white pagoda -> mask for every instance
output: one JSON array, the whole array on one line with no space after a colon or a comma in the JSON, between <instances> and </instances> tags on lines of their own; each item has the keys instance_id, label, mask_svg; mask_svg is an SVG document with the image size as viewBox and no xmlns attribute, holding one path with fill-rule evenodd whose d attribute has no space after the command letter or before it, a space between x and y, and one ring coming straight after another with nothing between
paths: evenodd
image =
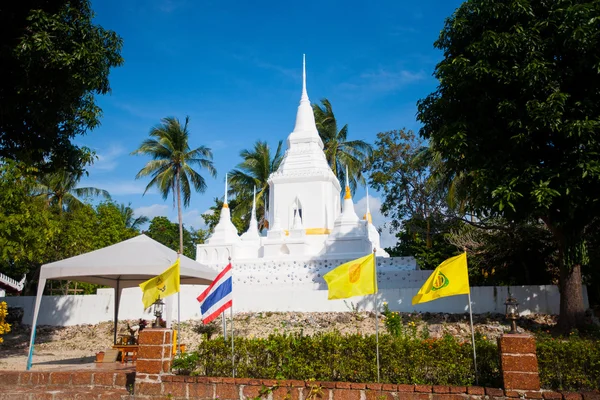
<instances>
[{"instance_id":1,"label":"white pagoda","mask_svg":"<svg viewBox=\"0 0 600 400\"><path fill-rule=\"evenodd\" d=\"M240 236L231 221L227 200L227 181L225 189L225 198L219 221L206 243L198 245L196 258L198 262L218 270L222 269L228 262L232 262L234 283L238 285L234 291L234 297L243 298L246 310L301 310L324 311L331 308L331 303L315 300L314 291L326 289L322 275L343 262L375 252L378 260L378 278L389 281L393 275L396 287L410 287L411 283L420 282L422 277L416 270L416 263L413 257L391 258L380 246L380 236L378 230L373 226L367 198L367 211L362 219L356 214L349 186L346 180L343 192L340 183L328 164L323 151L323 143L318 133L313 112L306 89L306 69L303 61L303 73L302 92L294 128L287 138L287 149L278 170L269 176L268 229L262 236L258 231L254 203L248 231ZM277 305L262 303L281 291L285 292L285 301ZM317 303L294 303L294 296L290 293L311 297Z\"/></svg>"}]
</instances>

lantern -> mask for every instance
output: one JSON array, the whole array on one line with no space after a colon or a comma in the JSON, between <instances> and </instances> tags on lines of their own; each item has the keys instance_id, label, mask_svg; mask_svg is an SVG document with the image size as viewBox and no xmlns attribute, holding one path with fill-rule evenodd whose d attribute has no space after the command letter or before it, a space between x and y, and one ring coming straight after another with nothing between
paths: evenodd
<instances>
[{"instance_id":1,"label":"lantern","mask_svg":"<svg viewBox=\"0 0 600 400\"><path fill-rule=\"evenodd\" d=\"M519 304L516 299L509 295L509 296L505 303L506 311L505 316L507 320L511 321L511 329L510 334L514 334L518 333L517 330L516 320L517 320L519 316L518 307Z\"/></svg>"},{"instance_id":2,"label":"lantern","mask_svg":"<svg viewBox=\"0 0 600 400\"><path fill-rule=\"evenodd\" d=\"M159 328L161 327L160 323L164 309L165 303L159 298L153 303L154 309L154 314L156 318L152 325L153 328Z\"/></svg>"}]
</instances>

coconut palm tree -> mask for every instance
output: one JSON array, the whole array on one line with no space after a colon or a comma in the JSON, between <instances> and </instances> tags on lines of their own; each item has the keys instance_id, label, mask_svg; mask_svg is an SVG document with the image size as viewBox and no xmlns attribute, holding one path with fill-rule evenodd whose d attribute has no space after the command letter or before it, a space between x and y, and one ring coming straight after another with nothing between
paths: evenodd
<instances>
[{"instance_id":1,"label":"coconut palm tree","mask_svg":"<svg viewBox=\"0 0 600 400\"><path fill-rule=\"evenodd\" d=\"M324 150L327 161L340 182L345 182L345 168L348 167L349 180L352 193L358 184L365 185L366 181L362 171L368 167L373 151L372 146L368 143L361 140L348 141L348 125L346 124L339 130L331 105L328 99L321 100L322 106L313 103L313 108L317 129L324 145Z\"/></svg>"},{"instance_id":2,"label":"coconut palm tree","mask_svg":"<svg viewBox=\"0 0 600 400\"><path fill-rule=\"evenodd\" d=\"M48 205L56 205L62 214L63 208L70 208L78 206L82 204L81 197L102 197L106 199L110 199L110 194L105 190L92 187L76 187L82 175L63 170L42 175L39 177L37 186L35 190L35 194L46 199Z\"/></svg>"},{"instance_id":3,"label":"coconut palm tree","mask_svg":"<svg viewBox=\"0 0 600 400\"><path fill-rule=\"evenodd\" d=\"M252 149L248 150L241 150L240 155L243 161L237 165L235 169L229 173L229 180L231 187L230 193L236 198L238 204L233 211L234 216L241 218L245 217L250 213L253 199L253 188L256 187L257 215L260 230L266 227L265 210L266 203L269 197L269 190L268 179L271 173L276 172L283 158L282 141L279 141L276 149L273 153L266 141L257 141Z\"/></svg>"},{"instance_id":4,"label":"coconut palm tree","mask_svg":"<svg viewBox=\"0 0 600 400\"><path fill-rule=\"evenodd\" d=\"M135 219L134 211L131 207L131 202L127 206L123 204L118 205L118 208L124 223L125 223L126 228L130 228L134 230L139 231L140 227L150 221L147 216L140 216Z\"/></svg>"},{"instance_id":5,"label":"coconut palm tree","mask_svg":"<svg viewBox=\"0 0 600 400\"><path fill-rule=\"evenodd\" d=\"M136 180L150 175L151 179L146 188L144 194L152 187L156 187L166 201L171 193L176 197L178 210L180 245L180 253L183 254L182 196L185 208L189 205L192 185L197 192L203 193L206 189L205 179L193 168L196 166L206 170L211 176L216 177L216 170L213 165L211 149L204 146L200 146L193 150L190 149L189 140L190 133L188 129L189 117L187 115L183 126L178 119L173 117L162 118L161 123L153 127L149 134L151 138L144 141L132 154L138 154L149 155L152 159L136 174Z\"/></svg>"}]
</instances>

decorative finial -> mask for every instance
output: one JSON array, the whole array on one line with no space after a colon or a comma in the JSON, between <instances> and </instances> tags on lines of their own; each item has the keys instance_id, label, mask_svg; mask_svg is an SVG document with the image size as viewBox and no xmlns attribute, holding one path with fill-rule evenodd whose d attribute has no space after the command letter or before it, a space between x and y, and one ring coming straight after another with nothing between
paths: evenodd
<instances>
[{"instance_id":1,"label":"decorative finial","mask_svg":"<svg viewBox=\"0 0 600 400\"><path fill-rule=\"evenodd\" d=\"M364 219L368 221L370 223L372 223L372 216L370 212L369 200L369 196L368 185L366 185L366 213L364 217Z\"/></svg>"},{"instance_id":2,"label":"decorative finial","mask_svg":"<svg viewBox=\"0 0 600 400\"><path fill-rule=\"evenodd\" d=\"M225 187L224 199L223 208L228 208L228 193L227 195L228 189L228 175L226 172Z\"/></svg>"},{"instance_id":3,"label":"decorative finial","mask_svg":"<svg viewBox=\"0 0 600 400\"><path fill-rule=\"evenodd\" d=\"M348 170L348 166L346 164L346 171L345 178L346 182L345 193L344 199L351 199L351 196L349 184Z\"/></svg>"},{"instance_id":4,"label":"decorative finial","mask_svg":"<svg viewBox=\"0 0 600 400\"><path fill-rule=\"evenodd\" d=\"M306 84L306 71L305 54L303 54L303 84L302 91L301 102L304 101L309 101L307 93Z\"/></svg>"},{"instance_id":5,"label":"decorative finial","mask_svg":"<svg viewBox=\"0 0 600 400\"><path fill-rule=\"evenodd\" d=\"M256 186L254 186L253 193L253 204L252 211L253 215L254 215L256 208Z\"/></svg>"}]
</instances>

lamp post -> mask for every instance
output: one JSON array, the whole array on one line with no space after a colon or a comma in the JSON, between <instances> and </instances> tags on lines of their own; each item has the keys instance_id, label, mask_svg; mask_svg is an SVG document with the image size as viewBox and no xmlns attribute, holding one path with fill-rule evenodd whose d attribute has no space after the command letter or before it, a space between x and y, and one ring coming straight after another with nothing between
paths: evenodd
<instances>
[{"instance_id":1,"label":"lamp post","mask_svg":"<svg viewBox=\"0 0 600 400\"><path fill-rule=\"evenodd\" d=\"M511 321L511 330L508 334L517 334L517 328L516 321L519 315L518 310L518 306L519 304L515 298L510 295L509 296L504 304L506 308L505 316L507 320Z\"/></svg>"},{"instance_id":2,"label":"lamp post","mask_svg":"<svg viewBox=\"0 0 600 400\"><path fill-rule=\"evenodd\" d=\"M153 304L154 308L154 314L156 318L152 325L152 328L161 328L160 321L162 318L162 316L165 304L159 297Z\"/></svg>"}]
</instances>

